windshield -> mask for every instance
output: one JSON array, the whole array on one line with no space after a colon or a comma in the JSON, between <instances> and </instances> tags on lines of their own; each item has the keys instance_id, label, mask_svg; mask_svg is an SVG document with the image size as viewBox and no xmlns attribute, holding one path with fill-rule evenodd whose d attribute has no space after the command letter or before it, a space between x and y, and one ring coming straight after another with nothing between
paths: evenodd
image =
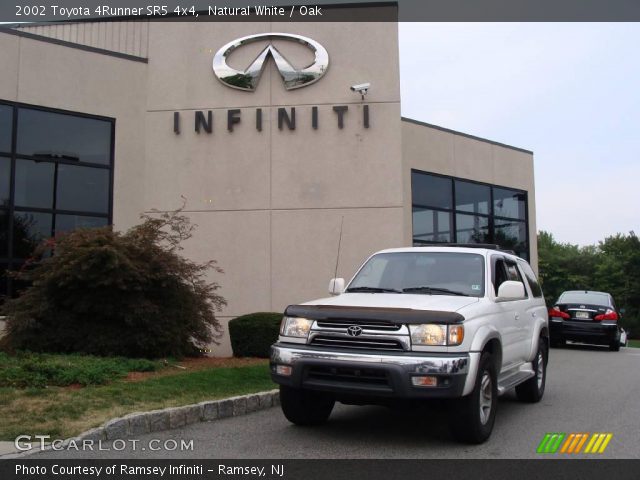
<instances>
[{"instance_id":1,"label":"windshield","mask_svg":"<svg viewBox=\"0 0 640 480\"><path fill-rule=\"evenodd\" d=\"M560 297L556 303L559 304L585 304L605 306L610 306L609 296L608 294L592 292L564 292Z\"/></svg>"},{"instance_id":2,"label":"windshield","mask_svg":"<svg viewBox=\"0 0 640 480\"><path fill-rule=\"evenodd\" d=\"M420 294L459 295L478 297L484 296L484 258L480 254L447 252L399 252L397 253L384 253L373 256L361 269L348 287L347 292L364 292L371 291Z\"/></svg>"}]
</instances>

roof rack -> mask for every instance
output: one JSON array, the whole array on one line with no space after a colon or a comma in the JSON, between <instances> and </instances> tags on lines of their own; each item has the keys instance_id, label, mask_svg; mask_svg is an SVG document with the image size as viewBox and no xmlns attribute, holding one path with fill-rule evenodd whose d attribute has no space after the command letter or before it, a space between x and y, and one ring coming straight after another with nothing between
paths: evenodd
<instances>
[{"instance_id":1,"label":"roof rack","mask_svg":"<svg viewBox=\"0 0 640 480\"><path fill-rule=\"evenodd\" d=\"M496 250L515 255L515 251L501 248L499 245L495 244L471 243L438 243L440 242L427 243L417 242L412 246L417 247L433 246L440 247L449 247L470 248L474 248Z\"/></svg>"}]
</instances>

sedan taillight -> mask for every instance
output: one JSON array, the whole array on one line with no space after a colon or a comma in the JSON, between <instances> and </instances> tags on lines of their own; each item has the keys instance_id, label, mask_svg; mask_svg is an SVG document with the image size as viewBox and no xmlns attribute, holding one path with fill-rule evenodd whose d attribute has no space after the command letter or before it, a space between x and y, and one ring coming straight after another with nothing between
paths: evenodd
<instances>
[{"instance_id":1,"label":"sedan taillight","mask_svg":"<svg viewBox=\"0 0 640 480\"><path fill-rule=\"evenodd\" d=\"M571 319L570 314L560 311L560 309L556 306L551 308L550 308L548 313L550 318L551 317L566 319Z\"/></svg>"},{"instance_id":2,"label":"sedan taillight","mask_svg":"<svg viewBox=\"0 0 640 480\"><path fill-rule=\"evenodd\" d=\"M596 315L593 320L599 321L606 320L613 321L617 321L618 319L618 313L611 309L607 309L605 313L603 314Z\"/></svg>"}]
</instances>

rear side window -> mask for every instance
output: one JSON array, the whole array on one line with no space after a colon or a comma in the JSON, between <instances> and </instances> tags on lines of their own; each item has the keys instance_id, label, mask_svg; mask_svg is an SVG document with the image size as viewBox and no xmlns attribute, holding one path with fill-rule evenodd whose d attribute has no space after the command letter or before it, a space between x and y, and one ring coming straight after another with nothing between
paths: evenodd
<instances>
[{"instance_id":1,"label":"rear side window","mask_svg":"<svg viewBox=\"0 0 640 480\"><path fill-rule=\"evenodd\" d=\"M525 262L519 262L521 268L525 275L525 277L534 297L538 298L543 296L543 293L539 283L534 273L529 264Z\"/></svg>"}]
</instances>

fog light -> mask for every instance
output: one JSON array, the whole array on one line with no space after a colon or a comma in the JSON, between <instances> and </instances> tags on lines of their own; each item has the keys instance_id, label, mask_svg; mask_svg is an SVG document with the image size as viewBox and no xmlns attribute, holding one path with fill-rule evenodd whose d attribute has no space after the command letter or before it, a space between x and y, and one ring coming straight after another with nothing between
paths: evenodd
<instances>
[{"instance_id":1,"label":"fog light","mask_svg":"<svg viewBox=\"0 0 640 480\"><path fill-rule=\"evenodd\" d=\"M433 376L412 376L412 382L413 386L425 387L426 386L428 387L437 386L438 382L437 377Z\"/></svg>"},{"instance_id":2,"label":"fog light","mask_svg":"<svg viewBox=\"0 0 640 480\"><path fill-rule=\"evenodd\" d=\"M291 366L283 365L277 365L276 368L276 374L284 376L290 376L292 373L292 368Z\"/></svg>"}]
</instances>

